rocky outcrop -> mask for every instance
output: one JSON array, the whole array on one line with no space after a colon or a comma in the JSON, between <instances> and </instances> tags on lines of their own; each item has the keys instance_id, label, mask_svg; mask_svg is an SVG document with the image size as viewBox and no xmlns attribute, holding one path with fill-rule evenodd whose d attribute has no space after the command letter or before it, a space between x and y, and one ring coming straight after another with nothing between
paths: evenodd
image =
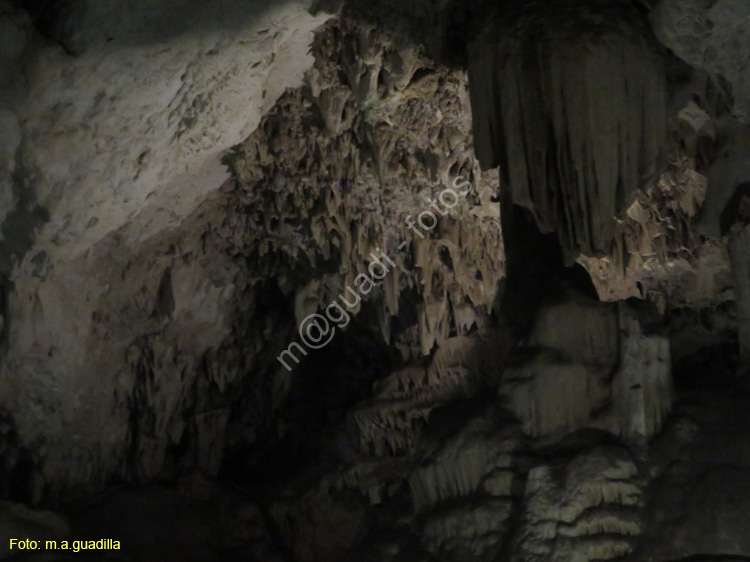
<instances>
[{"instance_id":1,"label":"rocky outcrop","mask_svg":"<svg viewBox=\"0 0 750 562\"><path fill-rule=\"evenodd\" d=\"M232 33L191 29L184 19L175 21L169 45L149 59L147 72L139 57L157 47L138 43L139 11L119 14L128 21L93 28L89 18L115 9L105 2L83 14L75 4L57 29L7 7L4 25L22 40L8 52L7 77L26 72L27 85L5 101L4 165L8 171L5 199L13 202L4 227L1 347L5 347L2 413L13 420L6 473L18 475L17 467L32 464L20 488L34 489L33 497L87 483L102 487L111 476L149 479L191 466L214 473L221 464L225 447L253 441L300 378L273 361L292 342L295 323L345 297L337 332L351 333L355 324L376 326L383 344L396 349L405 363L389 381L409 379L411 387L392 394L388 382L358 411L362 440L384 453L411 449L423 419L435 406L472 393L497 376L508 343L503 336L488 336L499 281L506 271L498 208L494 202L499 186L498 172L481 172L474 156L467 74L438 64L402 35L343 19L320 33L308 60L293 55L324 16L312 16L289 5L264 12L275 25L242 26L246 7L226 7ZM686 164L656 196L658 211L628 220L630 256L659 252L665 237L668 257L684 242L682 226L700 202L701 178ZM373 251L392 271L363 298L350 296L371 268ZM176 3L162 2L140 31L146 39L174 10ZM239 136L249 136L225 157L235 179L214 190L227 174L215 158ZM100 86L104 95L91 107L76 93L88 83ZM44 42L38 27L76 55ZM305 84L278 97L283 88L297 79ZM123 199L98 194L109 184ZM46 87L61 72L63 88ZM42 434L51 437L44 446L35 441ZM485 354L478 369L472 354ZM24 71L21 62L39 59ZM240 400L254 407L235 409ZM662 293L654 281L652 298Z\"/></svg>"},{"instance_id":2,"label":"rocky outcrop","mask_svg":"<svg viewBox=\"0 0 750 562\"><path fill-rule=\"evenodd\" d=\"M3 343L5 349L2 410L12 419L17 459L34 449L22 488L33 486L35 496L86 486L101 487L114 475L147 480L192 466L214 474L221 463L226 432L249 441L289 390L292 378L270 362L281 350L262 341L284 342L294 321L283 306L272 313L277 320L253 321L267 313L273 299L297 300L300 318L344 296L353 304L346 317L357 315L367 299L377 312L382 339L397 346L405 360L418 360L449 339L485 328L503 266L498 214L491 204L497 176L479 173L472 152L465 74L436 67L413 48L371 31L341 25L320 35L309 61L317 60L302 88L286 93L265 118L281 89L300 76L308 59L294 55L307 38L300 18L311 27L324 20L285 7L272 10L275 26L236 27L236 35L176 35L148 74L123 61L147 52L148 47L128 48L118 39L74 56L44 45L21 11L10 22L28 33L26 57L61 60L69 81L58 94L75 102L60 114L60 134L28 138L24 128L11 127L7 161L16 190L29 186L3 229L8 284L3 289ZM81 115L77 93L93 56L104 57L101 69L127 67L159 92L181 58L191 59L169 99L150 97L142 83L115 82L115 72L100 75L104 95L85 126L73 122ZM346 287L358 288L377 248L392 274L373 286L368 299L350 298ZM238 180L207 197L227 175L215 157L238 135L248 135L258 122L259 129L227 158ZM51 174L82 180L52 207L40 196L58 181ZM67 167L50 169L44 178L33 174L42 156L65 148ZM126 192L127 205L106 196L101 210L93 193L106 184ZM8 119L47 101L21 93ZM258 405L239 414L243 429L228 430L239 396ZM35 235L18 231L16 223L41 226L48 211L51 222ZM49 234L63 215L70 223L70 236ZM45 129L38 120L55 112L40 109L27 126ZM393 325L398 313L416 314L415 323ZM91 153L104 138L112 145L100 158ZM38 90L50 78L40 61ZM126 152L137 145L148 149L131 159ZM46 446L32 445L39 434L51 439ZM273 288L262 281L271 274L278 278ZM322 262L327 273L310 275ZM421 303L403 297L415 291ZM236 315L226 307L239 302ZM284 36L284 24L296 32ZM47 415L51 406L61 417Z\"/></svg>"},{"instance_id":3,"label":"rocky outcrop","mask_svg":"<svg viewBox=\"0 0 750 562\"><path fill-rule=\"evenodd\" d=\"M529 471L521 526L513 556L513 560L607 560L618 559L632 552L634 540L641 532L641 517L639 507L643 506L643 495L638 470L626 451L619 449L594 449L558 466L538 466Z\"/></svg>"},{"instance_id":4,"label":"rocky outcrop","mask_svg":"<svg viewBox=\"0 0 750 562\"><path fill-rule=\"evenodd\" d=\"M34 199L50 215L35 244L55 262L64 250L68 259L76 257L105 236L132 221L128 242L139 241L187 216L207 194L216 189L228 175L218 161L222 152L248 135L286 87L297 85L313 60L304 56L314 29L326 20L325 16L311 17L302 6L266 7L265 19L255 18L259 11L237 3L200 8L205 11L224 11L224 17L235 22L233 31L190 27L186 12L178 25L173 13L185 8L178 2L164 2L159 6L132 5L133 10L117 10L112 3L85 2L72 6L87 16L81 22L74 14L58 24L73 26L72 33L107 32L96 24L98 10L116 12L128 22L110 19L108 24L127 31L128 37L113 37L98 49L72 57L58 47L46 44L22 13L4 7L7 36L19 38L6 67L16 87L2 108L22 124L15 161L16 184L25 176ZM178 27L167 43L154 45L149 39L165 20ZM111 186L107 197L100 196L101 185ZM47 166L56 161L66 165Z\"/></svg>"},{"instance_id":5,"label":"rocky outcrop","mask_svg":"<svg viewBox=\"0 0 750 562\"><path fill-rule=\"evenodd\" d=\"M409 48L397 51L387 37L344 26L320 38L316 51L319 63L307 76L306 90L287 96L265 120L260 131L236 149L230 159L239 179L240 202L248 211L233 218L256 228L243 250L264 259L275 254L290 270L305 253L310 264L322 259L330 265L331 272L294 289L297 314L298 321L342 298L354 304L346 309L358 314L361 304L346 291L355 289L376 255L391 272L367 298L378 301L381 330L386 343L391 340L391 318L400 313L398 300L407 289L418 293L418 334L402 334L405 357L427 355L452 334L462 334L486 322L503 269L498 211L488 207L497 185L494 174L480 174L472 154L465 75L430 67ZM363 226L358 217L363 213L380 213L383 219ZM291 271L283 291L289 293L295 280ZM344 82L333 64L342 64L348 79ZM368 76L384 76L382 85L370 83ZM248 229L239 221L235 226L243 237Z\"/></svg>"}]
</instances>

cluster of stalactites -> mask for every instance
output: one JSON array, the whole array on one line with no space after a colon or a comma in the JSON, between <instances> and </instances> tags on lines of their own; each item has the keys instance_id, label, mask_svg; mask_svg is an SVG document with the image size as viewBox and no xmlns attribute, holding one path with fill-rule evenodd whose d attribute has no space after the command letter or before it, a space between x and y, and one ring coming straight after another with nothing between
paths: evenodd
<instances>
[{"instance_id":1,"label":"cluster of stalactites","mask_svg":"<svg viewBox=\"0 0 750 562\"><path fill-rule=\"evenodd\" d=\"M346 310L335 310L336 317L355 317L364 302L375 308L384 340L397 346L407 361L428 355L447 339L483 329L505 268L498 205L493 203L498 181L497 173L482 173L473 155L466 73L435 66L413 49L393 42L385 33L363 30L342 20L320 34L312 50L317 60L300 90L287 92L261 122L256 133L236 148L229 159L237 178L236 205L225 219L232 229L232 252L250 259L257 279L278 278L281 291L294 296L298 324L309 314L322 313L332 304ZM405 313L398 308L405 292L416 305L417 323L394 335L392 318ZM370 271L373 260L380 260L389 271L383 278L375 279Z\"/></svg>"},{"instance_id":2,"label":"cluster of stalactites","mask_svg":"<svg viewBox=\"0 0 750 562\"><path fill-rule=\"evenodd\" d=\"M402 455L416 451L420 431L432 410L436 407L462 397L470 396L481 384L481 370L477 340L460 335L444 341L429 366L411 366L396 372L375 384L372 398L355 409L351 415L359 429L360 443L363 451L377 456Z\"/></svg>"}]
</instances>

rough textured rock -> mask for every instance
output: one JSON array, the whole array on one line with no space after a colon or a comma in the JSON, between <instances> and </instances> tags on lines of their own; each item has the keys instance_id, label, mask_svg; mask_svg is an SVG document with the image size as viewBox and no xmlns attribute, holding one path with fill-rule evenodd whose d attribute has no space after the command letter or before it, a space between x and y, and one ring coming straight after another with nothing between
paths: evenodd
<instances>
[{"instance_id":1,"label":"rough textured rock","mask_svg":"<svg viewBox=\"0 0 750 562\"><path fill-rule=\"evenodd\" d=\"M741 0L720 0L707 2L702 0L660 0L651 14L654 31L660 41L693 66L707 70L717 79L723 79L729 96L733 99L733 116L746 124L750 119L750 83L747 76L747 53L750 48L750 35L747 28L750 17L750 6Z\"/></svg>"},{"instance_id":2,"label":"rough textured rock","mask_svg":"<svg viewBox=\"0 0 750 562\"><path fill-rule=\"evenodd\" d=\"M365 513L362 505L348 506L332 497L327 490L321 490L291 501L274 503L271 507L271 515L278 526L285 543L295 545L292 553L293 559L305 562L319 562L342 559L342 553L363 537L365 530Z\"/></svg>"},{"instance_id":3,"label":"rough textured rock","mask_svg":"<svg viewBox=\"0 0 750 562\"><path fill-rule=\"evenodd\" d=\"M612 399L614 410L614 432L621 436L626 442L642 444L652 439L662 428L671 409L674 398L669 341L661 329L654 308L645 303L627 303L619 302L618 314L620 337L620 360L612 382Z\"/></svg>"},{"instance_id":4,"label":"rough textured rock","mask_svg":"<svg viewBox=\"0 0 750 562\"><path fill-rule=\"evenodd\" d=\"M195 278L195 268L204 268L174 249L171 257L148 264L148 240L178 225L207 199L229 175L219 159L223 151L249 134L287 86L297 86L313 59L307 55L312 30L325 21L327 15L311 16L302 3L267 6L228 2L200 8L207 16L215 10L234 22L233 28L194 26L185 11L179 32L164 36L151 16L177 23L172 14L185 3L159 6L131 5L131 12L107 3L97 7L128 15L128 39L110 41L74 57L43 39L23 12L3 3L3 39L13 47L4 50L2 116L11 133L3 143L2 202L2 249L0 253L4 355L0 387L3 408L12 418L21 448L36 442L35 472L55 490L91 483L100 486L122 468L130 438L128 403L143 403L125 357L125 348L166 322L169 292L157 289L167 267L178 299L170 319L190 316L196 323L182 331L193 354L190 363L229 334L220 310L231 291L231 282ZM147 465L156 466L168 440L163 433L176 405L182 403L180 373L170 372L153 383L161 413L148 430L160 442ZM169 335L159 350L174 361L175 341ZM67 20L88 34L96 20L94 12L90 21ZM179 440L181 422L175 422L171 438ZM152 478L159 469L148 468L142 473ZM155 32L162 42L147 40Z\"/></svg>"},{"instance_id":5,"label":"rough textured rock","mask_svg":"<svg viewBox=\"0 0 750 562\"><path fill-rule=\"evenodd\" d=\"M730 122L723 127L721 143L716 157L711 164L707 171L707 178L712 188L707 193L706 200L700 215L696 230L704 235L718 238L726 234L733 221L727 222L727 210L735 210L738 206L737 195L742 192L742 186L750 182L750 130L748 126Z\"/></svg>"},{"instance_id":6,"label":"rough textured rock","mask_svg":"<svg viewBox=\"0 0 750 562\"><path fill-rule=\"evenodd\" d=\"M178 2L164 2L169 6L140 6L141 18L124 9L133 20L128 27L139 43L136 47L115 40L93 53L71 57L58 48L46 45L20 15L6 21L26 41L18 46L16 57L28 62L21 76L7 76L16 81L16 91L3 105L24 125L21 135L21 152L16 154L17 174L34 175L32 198L51 216L38 235L37 246L55 257L52 248L74 258L110 232L131 223L129 241L142 240L154 231L176 224L228 176L218 160L221 152L247 136L286 87L298 84L313 59L304 56L312 30L326 20L324 16L310 17L303 5L255 6L226 2L224 6L204 5L202 10L215 10L236 24L234 31L194 27L170 36L167 43L155 45L143 40L160 26L157 20L176 22L171 12L185 8ZM111 186L107 199L98 194L101 185ZM88 13L92 20L81 25L86 30L92 27L97 15ZM113 12L113 4L97 5ZM253 17L266 10L265 20Z\"/></svg>"},{"instance_id":7,"label":"rough textured rock","mask_svg":"<svg viewBox=\"0 0 750 562\"><path fill-rule=\"evenodd\" d=\"M748 413L744 405L748 397L747 391L713 389L703 381L693 386L684 396L685 400L677 409L675 418L683 427L680 438L673 432L664 438L679 446L672 450L668 467L650 486L648 506L645 514L643 538L631 560L698 559L745 559L750 551L746 533L739 531L738 526L745 527L747 505L748 469L750 465L747 443Z\"/></svg>"},{"instance_id":8,"label":"rough textured rock","mask_svg":"<svg viewBox=\"0 0 750 562\"><path fill-rule=\"evenodd\" d=\"M368 272L371 252L383 252L397 264L397 270L376 287L370 298L379 300L381 327L385 341L391 341L391 317L399 313L399 298L409 288L420 294L418 341L404 333L405 357L426 355L452 333L461 334L481 325L489 312L503 268L498 211L486 207L496 190L496 175L480 173L470 150L471 143L465 75L428 66L408 49L398 53L386 37L343 26L320 40L316 51L319 63L307 76L306 90L287 96L263 123L260 132L238 147L230 159L240 181L239 202L249 213L236 216L236 228L242 233L249 216L258 229L242 250L264 258L277 255L281 266L291 268L287 275L290 284L296 282L292 268L305 252L309 261L325 260L333 270L295 289L296 312L298 321L341 297L353 301L346 288L358 286L357 276ZM363 90L367 75L387 75L387 84ZM382 220L365 225L357 224L359 213L382 213ZM343 83L332 62L339 61L353 78ZM446 188L459 196L445 195L448 207L436 202ZM355 315L362 306L357 302L351 308ZM293 199L300 192L306 193L302 201ZM408 79L421 69L418 79ZM312 125L314 134L303 132ZM433 96L429 105L421 100ZM334 43L334 33L343 36ZM470 278L479 283L463 283ZM295 232L292 243L286 240Z\"/></svg>"},{"instance_id":9,"label":"rough textured rock","mask_svg":"<svg viewBox=\"0 0 750 562\"><path fill-rule=\"evenodd\" d=\"M420 467L414 471L409 481L414 503L414 511L418 513L431 510L442 504L450 504L452 500L469 497L480 489L494 497L508 499L517 493L519 452L523 453L522 440L514 424L500 430L487 419L470 420L455 436L435 447L436 451L425 459Z\"/></svg>"},{"instance_id":10,"label":"rough textured rock","mask_svg":"<svg viewBox=\"0 0 750 562\"><path fill-rule=\"evenodd\" d=\"M562 466L539 466L532 469L528 476L522 525L514 552L513 560L605 560L618 559L631 552L634 540L641 532L639 508L643 503L637 468L627 452L621 449L596 449L590 452L579 455Z\"/></svg>"}]
</instances>

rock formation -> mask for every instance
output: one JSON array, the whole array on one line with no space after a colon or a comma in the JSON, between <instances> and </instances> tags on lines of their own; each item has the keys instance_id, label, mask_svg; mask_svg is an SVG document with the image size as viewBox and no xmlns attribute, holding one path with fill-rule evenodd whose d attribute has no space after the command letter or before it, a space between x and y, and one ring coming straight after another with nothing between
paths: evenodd
<instances>
[{"instance_id":1,"label":"rock formation","mask_svg":"<svg viewBox=\"0 0 750 562\"><path fill-rule=\"evenodd\" d=\"M599 561L657 562L750 559L746 528L750 494L748 379L750 351L750 190L747 64L750 12L742 0L415 1L255 2L0 0L0 387L0 560L206 560L330 562ZM22 551L13 538L40 542Z\"/></svg>"},{"instance_id":2,"label":"rock formation","mask_svg":"<svg viewBox=\"0 0 750 562\"><path fill-rule=\"evenodd\" d=\"M516 9L504 10L489 20L469 50L469 67L477 156L484 167L500 166L513 203L531 209L542 232L557 232L569 263L581 253L591 255L608 250L613 228L612 218L648 174L656 172L656 161L664 133L665 83L663 65L647 27L634 8L615 2L602 5L618 15L610 19L601 15L602 6L581 2L544 8L531 1Z\"/></svg>"}]
</instances>

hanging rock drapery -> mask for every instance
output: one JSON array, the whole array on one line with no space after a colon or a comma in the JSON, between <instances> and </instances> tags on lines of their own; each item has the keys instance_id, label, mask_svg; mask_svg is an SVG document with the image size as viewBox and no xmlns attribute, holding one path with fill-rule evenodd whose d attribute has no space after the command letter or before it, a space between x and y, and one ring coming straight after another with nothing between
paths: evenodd
<instances>
[{"instance_id":1,"label":"hanging rock drapery","mask_svg":"<svg viewBox=\"0 0 750 562\"><path fill-rule=\"evenodd\" d=\"M469 49L469 75L476 154L483 168L500 166L507 189L511 189L512 201L533 211L541 231L558 233L567 263L572 263L580 252L590 255L608 251L614 225L613 216L624 204L628 193L638 188L644 178L654 170L665 129L665 77L662 59L655 47L647 26L638 12L607 2L589 3L531 9L532 2L487 23Z\"/></svg>"}]
</instances>

